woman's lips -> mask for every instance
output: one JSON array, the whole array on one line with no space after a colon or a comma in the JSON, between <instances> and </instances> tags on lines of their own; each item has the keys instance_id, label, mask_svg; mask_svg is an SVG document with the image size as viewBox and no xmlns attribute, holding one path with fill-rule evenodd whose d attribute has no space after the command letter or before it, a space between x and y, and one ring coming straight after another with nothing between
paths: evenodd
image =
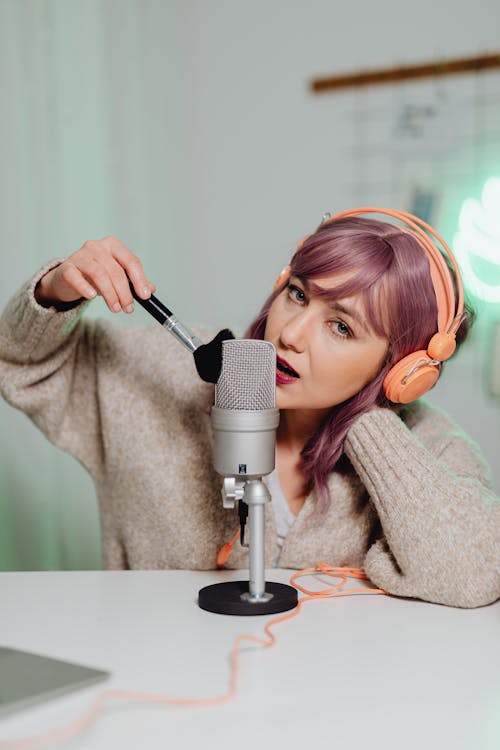
<instances>
[{"instance_id":1,"label":"woman's lips","mask_svg":"<svg viewBox=\"0 0 500 750\"><path fill-rule=\"evenodd\" d=\"M297 381L298 379L297 377L291 376L281 371L277 367L276 372L276 384L289 384Z\"/></svg>"},{"instance_id":2,"label":"woman's lips","mask_svg":"<svg viewBox=\"0 0 500 750\"><path fill-rule=\"evenodd\" d=\"M300 377L294 368L285 360L277 355L276 383L281 384L286 384L291 383L295 381ZM281 369L277 366L280 365L282 369L284 367L288 368L292 372L286 372ZM295 372L295 375L291 374Z\"/></svg>"}]
</instances>

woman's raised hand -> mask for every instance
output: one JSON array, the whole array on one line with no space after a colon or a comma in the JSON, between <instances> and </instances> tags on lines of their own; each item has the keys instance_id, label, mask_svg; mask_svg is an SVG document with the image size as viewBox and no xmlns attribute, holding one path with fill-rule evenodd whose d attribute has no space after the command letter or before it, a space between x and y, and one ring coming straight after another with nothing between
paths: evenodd
<instances>
[{"instance_id":1,"label":"woman's raised hand","mask_svg":"<svg viewBox=\"0 0 500 750\"><path fill-rule=\"evenodd\" d=\"M100 240L90 240L42 278L35 289L35 298L40 305L47 306L73 302L83 298L89 300L101 294L111 312L133 312L133 299L129 285L129 278L138 296L142 299L147 299L156 289L155 285L147 279L140 261L123 243L113 236L108 236Z\"/></svg>"}]
</instances>

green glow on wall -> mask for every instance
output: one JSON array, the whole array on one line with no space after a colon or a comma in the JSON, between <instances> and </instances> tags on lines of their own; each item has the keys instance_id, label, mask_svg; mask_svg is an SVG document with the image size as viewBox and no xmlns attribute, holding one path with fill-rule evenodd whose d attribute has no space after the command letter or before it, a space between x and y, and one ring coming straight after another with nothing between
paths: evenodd
<instances>
[{"instance_id":1,"label":"green glow on wall","mask_svg":"<svg viewBox=\"0 0 500 750\"><path fill-rule=\"evenodd\" d=\"M465 286L473 296L490 303L500 303L500 177L491 177L484 184L480 202L472 197L465 200L460 211L458 223L459 229L453 240L453 249L462 272Z\"/></svg>"}]
</instances>

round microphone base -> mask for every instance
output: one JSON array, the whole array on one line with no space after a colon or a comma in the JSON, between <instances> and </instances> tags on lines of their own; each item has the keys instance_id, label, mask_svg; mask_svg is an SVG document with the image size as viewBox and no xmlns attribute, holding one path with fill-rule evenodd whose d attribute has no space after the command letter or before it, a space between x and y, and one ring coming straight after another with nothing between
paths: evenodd
<instances>
[{"instance_id":1,"label":"round microphone base","mask_svg":"<svg viewBox=\"0 0 500 750\"><path fill-rule=\"evenodd\" d=\"M265 615L283 612L295 608L297 604L297 590L290 585L272 582L265 582L265 597L253 601L249 595L249 581L231 581L203 587L199 592L198 604L202 609L219 614L234 615Z\"/></svg>"}]
</instances>

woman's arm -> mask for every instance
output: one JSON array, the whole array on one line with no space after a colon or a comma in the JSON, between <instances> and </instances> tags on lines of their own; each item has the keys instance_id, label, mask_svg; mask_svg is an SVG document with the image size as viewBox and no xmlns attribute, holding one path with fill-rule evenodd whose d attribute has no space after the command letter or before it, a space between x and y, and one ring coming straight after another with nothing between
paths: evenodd
<instances>
[{"instance_id":1,"label":"woman's arm","mask_svg":"<svg viewBox=\"0 0 500 750\"><path fill-rule=\"evenodd\" d=\"M111 310L125 310L133 300L128 281L129 277L143 298L149 295L154 286L148 282L138 258L116 239L111 237L97 242L90 241L66 259L53 261L43 268L14 295L0 318L0 394L13 406L25 412L54 444L76 456L94 477L98 475L103 460L98 387L98 346L104 329L97 322L80 320L88 300L100 294Z\"/></svg>"},{"instance_id":2,"label":"woman's arm","mask_svg":"<svg viewBox=\"0 0 500 750\"><path fill-rule=\"evenodd\" d=\"M51 442L64 450L73 453L95 477L100 465L99 448L99 424L95 378L92 374L95 364L94 326L92 322L80 320L88 303L84 302L68 305L64 311L53 306L43 307L35 300L35 288L42 277L62 261L54 261L43 268L12 297L0 319L0 393L7 402L30 417Z\"/></svg>"},{"instance_id":3,"label":"woman's arm","mask_svg":"<svg viewBox=\"0 0 500 750\"><path fill-rule=\"evenodd\" d=\"M420 405L421 417L415 420L411 431L396 414L385 408L366 413L351 428L345 442L345 451L368 491L382 525L383 537L370 548L365 559L365 570L372 581L391 593L459 607L474 607L490 603L500 597L500 501L491 490L487 468L476 446L440 411Z\"/></svg>"}]
</instances>

